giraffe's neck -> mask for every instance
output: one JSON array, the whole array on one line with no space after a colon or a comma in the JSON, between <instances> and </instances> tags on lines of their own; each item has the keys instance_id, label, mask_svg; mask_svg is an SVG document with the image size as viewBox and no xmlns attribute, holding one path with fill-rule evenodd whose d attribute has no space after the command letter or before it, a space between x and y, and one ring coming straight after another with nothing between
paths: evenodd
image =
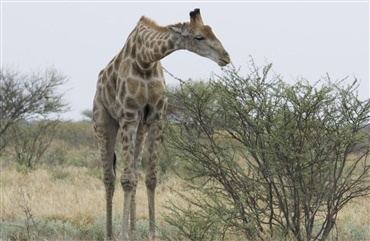
<instances>
[{"instance_id":1,"label":"giraffe's neck","mask_svg":"<svg viewBox=\"0 0 370 241\"><path fill-rule=\"evenodd\" d=\"M158 61L175 51L183 48L176 38L165 28L161 28L148 26L144 23L140 23L137 27L137 33L135 37L132 48L135 48L134 52L135 52L134 58L139 67L143 69L149 69Z\"/></svg>"}]
</instances>

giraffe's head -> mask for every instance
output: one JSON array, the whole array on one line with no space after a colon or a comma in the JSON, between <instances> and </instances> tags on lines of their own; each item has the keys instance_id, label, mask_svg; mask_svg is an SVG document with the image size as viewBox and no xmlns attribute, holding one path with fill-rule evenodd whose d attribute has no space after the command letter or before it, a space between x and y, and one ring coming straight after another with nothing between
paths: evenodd
<instances>
[{"instance_id":1,"label":"giraffe's head","mask_svg":"<svg viewBox=\"0 0 370 241\"><path fill-rule=\"evenodd\" d=\"M203 24L202 18L199 9L194 9L196 10L190 12L190 22L181 25L177 25L169 26L168 29L172 34L178 38L178 40L184 48L201 56L206 57L216 62L220 67L225 66L230 63L230 57L228 53L224 48L213 32L210 26Z\"/></svg>"}]
</instances>

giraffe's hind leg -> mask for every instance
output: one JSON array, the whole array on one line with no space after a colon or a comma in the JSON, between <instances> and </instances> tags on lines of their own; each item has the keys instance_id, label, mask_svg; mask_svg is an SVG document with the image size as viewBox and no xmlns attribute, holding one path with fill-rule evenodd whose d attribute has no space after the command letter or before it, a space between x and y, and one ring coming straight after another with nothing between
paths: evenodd
<instances>
[{"instance_id":1,"label":"giraffe's hind leg","mask_svg":"<svg viewBox=\"0 0 370 241\"><path fill-rule=\"evenodd\" d=\"M106 112L104 108L99 109L95 105L94 107L93 126L96 138L98 142L99 147L103 166L104 179L104 183L106 191L106 237L108 241L114 239L113 235L112 224L112 203L115 186L116 175L115 170L116 161L116 157L114 153L115 140L117 135L118 125Z\"/></svg>"}]
</instances>

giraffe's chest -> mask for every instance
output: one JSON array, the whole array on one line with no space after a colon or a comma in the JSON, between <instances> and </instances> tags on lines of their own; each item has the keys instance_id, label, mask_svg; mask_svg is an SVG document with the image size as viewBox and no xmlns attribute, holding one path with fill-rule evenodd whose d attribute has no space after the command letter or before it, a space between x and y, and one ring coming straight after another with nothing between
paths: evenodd
<instances>
[{"instance_id":1,"label":"giraffe's chest","mask_svg":"<svg viewBox=\"0 0 370 241\"><path fill-rule=\"evenodd\" d=\"M120 84L116 90L116 94L114 102L115 103L110 110L113 117L118 118L118 119L122 116L132 116L132 118L138 118L149 108L151 111L151 113L162 112L166 101L165 93L165 84L164 79L156 78L158 79L142 79L138 78L128 77L125 81Z\"/></svg>"},{"instance_id":2,"label":"giraffe's chest","mask_svg":"<svg viewBox=\"0 0 370 241\"><path fill-rule=\"evenodd\" d=\"M149 108L153 113L158 112L162 112L164 108L166 100L165 93L165 83L162 69L159 62L155 67L152 72L144 74L134 68L135 66L120 69L120 73L114 76L116 78L109 78L105 83L101 81L101 91L105 107L110 113L113 118L118 119L122 116L133 116L137 117L140 113ZM127 63L125 66L129 66Z\"/></svg>"},{"instance_id":3,"label":"giraffe's chest","mask_svg":"<svg viewBox=\"0 0 370 241\"><path fill-rule=\"evenodd\" d=\"M125 83L125 86L119 89L119 92L117 96L118 104L122 105L129 109L133 108L140 108L146 105L156 106L157 102L163 98L165 89L165 84L163 79L158 79L150 80L144 79L128 78Z\"/></svg>"},{"instance_id":4,"label":"giraffe's chest","mask_svg":"<svg viewBox=\"0 0 370 241\"><path fill-rule=\"evenodd\" d=\"M124 76L124 82L118 90L119 92L118 96L120 96L119 99L127 108L131 108L130 103L134 102L134 106L132 108L136 107L141 108L144 106L149 105L155 107L159 100L163 99L163 95L165 90L165 82L162 69L160 62L153 63L150 71L144 73L139 70L138 66L135 62L131 64L131 68L129 74Z\"/></svg>"}]
</instances>

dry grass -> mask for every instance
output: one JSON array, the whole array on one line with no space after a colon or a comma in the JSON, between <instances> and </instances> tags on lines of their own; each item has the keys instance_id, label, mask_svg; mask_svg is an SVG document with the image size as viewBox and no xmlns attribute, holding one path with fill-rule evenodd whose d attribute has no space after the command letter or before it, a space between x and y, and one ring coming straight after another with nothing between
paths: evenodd
<instances>
[{"instance_id":1,"label":"dry grass","mask_svg":"<svg viewBox=\"0 0 370 241\"><path fill-rule=\"evenodd\" d=\"M98 178L92 175L87 168L79 167L67 167L62 169L50 170L43 168L39 169L27 174L17 172L12 169L7 168L3 168L1 172L1 216L3 221L19 220L25 218L25 213L22 207L28 207L33 217L44 220L60 220L63 222L67 222L79 227L93 224L97 220L104 220L105 214L105 191L103 182ZM348 230L348 226L355 227L370 227L370 198L366 198L350 204L341 212L338 218L338 235L341 237L352 237L349 232L353 232L353 229ZM164 207L169 199L181 206L187 205L173 190L183 191L184 181L176 177L172 177L165 182L158 185L156 198L157 208L157 222L160 227L164 227L164 222L160 214L168 212ZM143 180L143 175L141 175L138 185L137 198L137 220L148 220L146 189ZM114 215L118 218L122 217L123 196L123 192L120 186L118 179L116 185L116 190L114 198Z\"/></svg>"},{"instance_id":2,"label":"dry grass","mask_svg":"<svg viewBox=\"0 0 370 241\"><path fill-rule=\"evenodd\" d=\"M89 224L98 218L105 217L105 191L103 182L97 178L89 174L89 170L85 168L69 167L56 171L49 171L45 169L39 169L27 174L5 169L1 170L1 215L3 220L5 219L15 220L25 215L20 207L24 206L28 206L34 216L47 220L56 219L66 221L75 224L79 226ZM171 190L182 187L182 181L177 178L172 178L165 183L158 185L156 198L158 219L160 212L167 212L163 205L170 199L177 199L176 194ZM137 194L137 219L148 219L146 189L143 180L139 180ZM119 183L119 178L117 178L116 189L113 202L114 214L119 217L122 215L123 199L123 192Z\"/></svg>"},{"instance_id":3,"label":"dry grass","mask_svg":"<svg viewBox=\"0 0 370 241\"><path fill-rule=\"evenodd\" d=\"M74 224L78 226L84 226L93 223L96 219L105 217L105 191L103 182L97 178L90 175L86 168L69 167L62 170L52 171L54 170L39 169L27 174L19 173L13 170L1 170L1 213L2 219L16 220L25 217L21 207L27 206L31 211L33 216L47 220L60 220ZM160 213L166 212L164 206L168 200L178 199L179 205L181 201L173 191L173 187L178 190L182 187L182 181L177 178L172 178L164 184L159 184L157 188L156 197L157 208L156 210L159 223L162 222ZM146 189L143 180L139 180L137 191L137 220L148 220L148 215ZM116 216L121 216L123 208L123 193L118 177L113 203L113 209Z\"/></svg>"}]
</instances>

